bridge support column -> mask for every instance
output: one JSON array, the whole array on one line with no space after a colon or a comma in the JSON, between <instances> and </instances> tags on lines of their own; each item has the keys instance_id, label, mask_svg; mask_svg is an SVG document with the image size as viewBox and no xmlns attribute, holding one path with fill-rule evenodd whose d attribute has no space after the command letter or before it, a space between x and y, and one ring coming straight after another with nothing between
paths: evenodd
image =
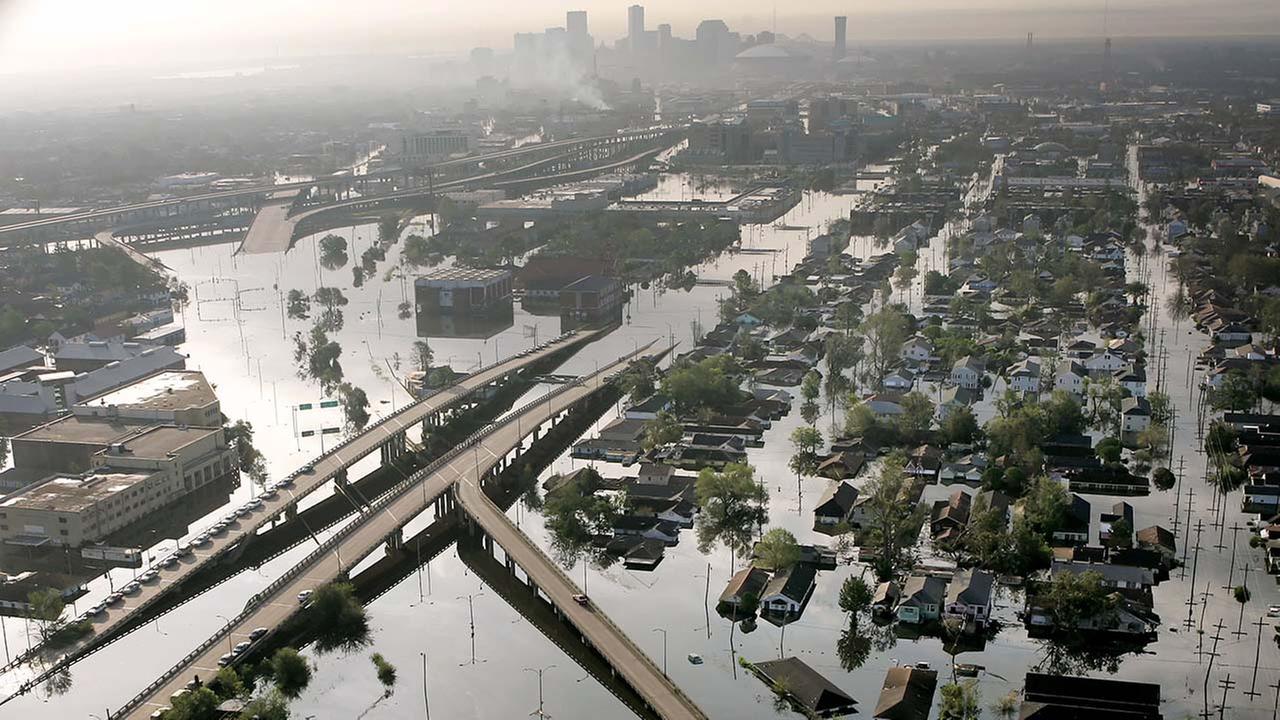
<instances>
[{"instance_id":1,"label":"bridge support column","mask_svg":"<svg viewBox=\"0 0 1280 720\"><path fill-rule=\"evenodd\" d=\"M341 469L334 476L334 480L337 485L345 487L348 483L348 475L346 469Z\"/></svg>"},{"instance_id":2,"label":"bridge support column","mask_svg":"<svg viewBox=\"0 0 1280 720\"><path fill-rule=\"evenodd\" d=\"M296 518L298 514L298 510L296 504L287 506L284 513L286 520L291 520Z\"/></svg>"},{"instance_id":3,"label":"bridge support column","mask_svg":"<svg viewBox=\"0 0 1280 720\"><path fill-rule=\"evenodd\" d=\"M386 541L386 547L388 555L403 548L404 542L403 529L398 529L390 534Z\"/></svg>"}]
</instances>

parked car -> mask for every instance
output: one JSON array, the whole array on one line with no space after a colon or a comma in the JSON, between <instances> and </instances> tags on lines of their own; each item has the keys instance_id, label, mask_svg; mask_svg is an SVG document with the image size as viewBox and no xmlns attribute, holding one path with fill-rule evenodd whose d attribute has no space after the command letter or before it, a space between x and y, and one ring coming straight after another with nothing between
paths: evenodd
<instances>
[{"instance_id":1,"label":"parked car","mask_svg":"<svg viewBox=\"0 0 1280 720\"><path fill-rule=\"evenodd\" d=\"M297 594L297 599L299 603L305 605L313 593L313 590L303 590Z\"/></svg>"},{"instance_id":2,"label":"parked car","mask_svg":"<svg viewBox=\"0 0 1280 720\"><path fill-rule=\"evenodd\" d=\"M250 640L255 641L263 637L268 634L269 630L265 627L258 627L251 631L249 635Z\"/></svg>"}]
</instances>

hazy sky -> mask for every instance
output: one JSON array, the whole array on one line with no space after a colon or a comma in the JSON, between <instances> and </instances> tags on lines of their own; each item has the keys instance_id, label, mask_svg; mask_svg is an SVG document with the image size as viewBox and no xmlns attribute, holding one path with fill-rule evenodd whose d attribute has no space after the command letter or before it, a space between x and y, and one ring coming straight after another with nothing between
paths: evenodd
<instances>
[{"instance_id":1,"label":"hazy sky","mask_svg":"<svg viewBox=\"0 0 1280 720\"><path fill-rule=\"evenodd\" d=\"M332 0L0 0L0 74L50 71L60 74L104 66L197 66L237 59L300 55L366 53L453 53L480 44L508 50L513 32L562 25L566 9L587 9L595 39L611 42L624 32L627 1L576 0L570 4L540 0L361 0L352 3ZM777 3L772 0L655 0L645 3L648 28L669 21L678 36L691 36L699 19L719 16L743 34L773 27L773 10L778 6L777 31L793 35L806 32L821 40L831 39L831 15L848 14L851 44L878 40L1019 37L1032 30L1040 38L1102 36L1104 0L808 0ZM1275 34L1280 32L1280 0L1109 0L1109 32L1116 36Z\"/></svg>"}]
</instances>

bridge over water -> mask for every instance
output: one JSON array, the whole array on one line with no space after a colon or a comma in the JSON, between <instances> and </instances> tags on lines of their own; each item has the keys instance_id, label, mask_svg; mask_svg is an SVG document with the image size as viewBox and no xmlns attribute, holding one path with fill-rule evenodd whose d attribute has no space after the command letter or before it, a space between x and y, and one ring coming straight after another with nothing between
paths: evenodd
<instances>
[{"instance_id":1,"label":"bridge over water","mask_svg":"<svg viewBox=\"0 0 1280 720\"><path fill-rule=\"evenodd\" d=\"M197 675L206 679L216 673L225 642L247 639L250 631L261 626L273 632L301 609L294 596L342 577L384 543L399 544L401 528L419 514L432 508L437 516L460 512L493 543L498 542L507 552L508 567L523 567L530 585L536 585L568 624L608 662L614 674L639 696L653 715L664 718L705 718L699 709L598 609L578 605L572 598L579 590L525 537L506 521L505 515L484 495L483 488L521 454L526 436L538 437L544 424L553 426L602 387L605 381L623 371L634 357L648 350L649 344L574 383L566 384L472 435L447 455L409 477L369 506L362 515L248 602L244 611L219 633L210 638L111 717L146 718Z\"/></svg>"},{"instance_id":2,"label":"bridge over water","mask_svg":"<svg viewBox=\"0 0 1280 720\"><path fill-rule=\"evenodd\" d=\"M61 657L37 677L24 683L20 692L24 692L112 638L117 631L129 625L134 616L146 611L202 569L232 553L276 518L293 516L303 498L332 481L345 486L348 468L377 450L384 465L407 453L406 431L420 424L425 428L438 425L476 403L480 392L549 357L572 350L593 338L597 331L575 331L561 336L539 347L477 371L459 381L382 419L323 454L304 468L289 475L292 484L274 497L260 497L263 506L236 520L225 534L212 536L208 544L194 548L172 568L158 568L158 578L93 619L93 633L68 648ZM29 651L5 669L11 669L30 657Z\"/></svg>"}]
</instances>

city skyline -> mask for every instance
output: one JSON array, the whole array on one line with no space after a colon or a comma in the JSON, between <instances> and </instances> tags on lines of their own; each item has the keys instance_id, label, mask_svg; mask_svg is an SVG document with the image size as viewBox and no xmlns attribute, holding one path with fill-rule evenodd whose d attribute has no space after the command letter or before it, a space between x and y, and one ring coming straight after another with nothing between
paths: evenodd
<instances>
[{"instance_id":1,"label":"city skyline","mask_svg":"<svg viewBox=\"0 0 1280 720\"><path fill-rule=\"evenodd\" d=\"M60 75L93 68L150 65L186 68L238 60L354 54L460 54L476 46L508 48L513 34L563 25L566 11L587 11L595 41L610 44L628 35L627 2L528 3L499 9L493 0L479 0L461 8L406 8L389 0L374 0L352 10L340 8L323 19L298 22L304 3L291 0L221 2L212 17L202 3L176 4L145 0L122 6L84 2L51 4L19 0L0 5L0 74ZM909 9L886 9L871 2L823 2L808 3L801 12L777 12L776 32L791 36L807 34L824 43L833 41L832 16L847 15L849 46L886 42L1020 38L1033 31L1039 40L1110 36L1117 37L1260 35L1280 31L1280 17L1270 0L1230 0L1210 6L1188 1L1135 0L1091 1L1062 11L1054 3L990 0L978 5L950 0L938 0ZM774 29L774 3L709 2L693 7L665 1L644 3L648 29L668 24L675 36L692 37L698 23L709 18L721 19L743 35Z\"/></svg>"}]
</instances>

